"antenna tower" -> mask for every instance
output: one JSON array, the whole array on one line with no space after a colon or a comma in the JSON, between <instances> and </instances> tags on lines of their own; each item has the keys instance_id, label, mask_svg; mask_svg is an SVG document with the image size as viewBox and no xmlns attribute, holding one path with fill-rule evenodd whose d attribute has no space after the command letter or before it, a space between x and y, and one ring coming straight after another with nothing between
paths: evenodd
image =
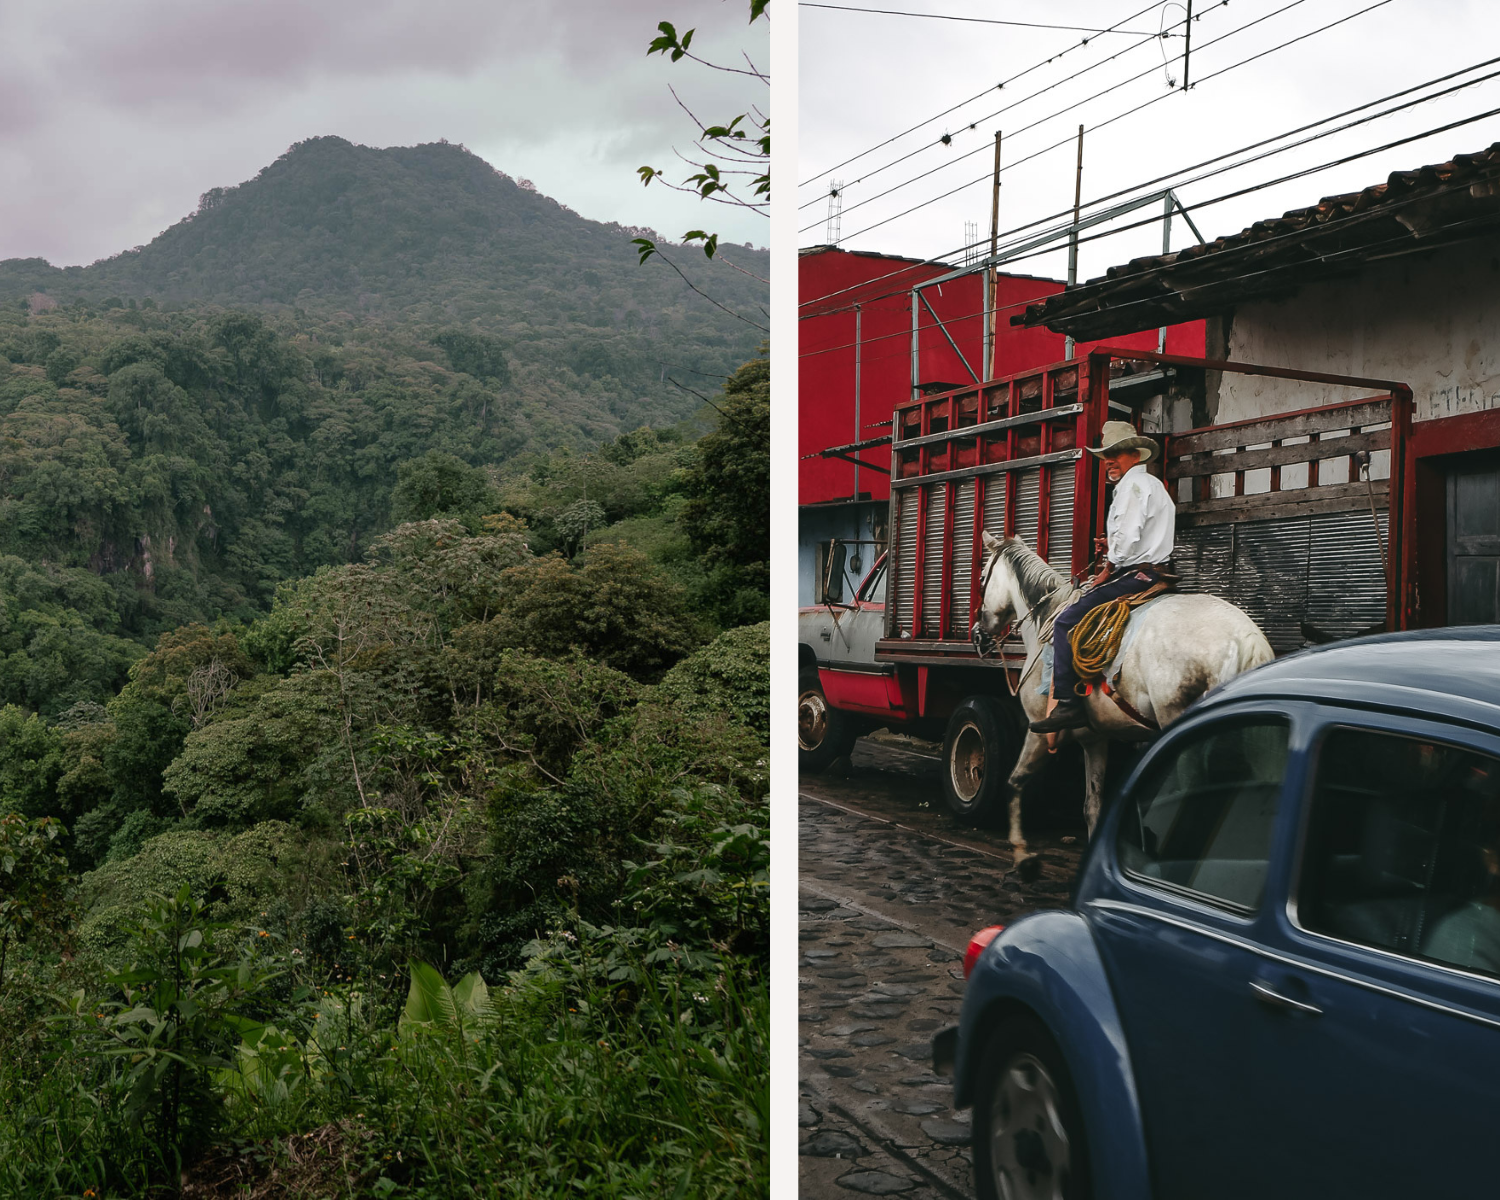
<instances>
[{"instance_id":1,"label":"antenna tower","mask_svg":"<svg viewBox=\"0 0 1500 1200\"><path fill-rule=\"evenodd\" d=\"M843 181L830 180L829 189L829 205L825 238L825 244L835 246L841 241L841 216Z\"/></svg>"}]
</instances>

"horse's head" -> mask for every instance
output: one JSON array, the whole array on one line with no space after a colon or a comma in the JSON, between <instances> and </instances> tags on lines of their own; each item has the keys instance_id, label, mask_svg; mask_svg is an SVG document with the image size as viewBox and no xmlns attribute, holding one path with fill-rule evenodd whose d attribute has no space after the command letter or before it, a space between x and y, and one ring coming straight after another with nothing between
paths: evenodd
<instances>
[{"instance_id":1,"label":"horse's head","mask_svg":"<svg viewBox=\"0 0 1500 1200\"><path fill-rule=\"evenodd\" d=\"M971 634L982 654L988 652L989 643L1001 636L1010 625L1029 616L1037 607L1050 608L1049 601L1059 594L1065 580L1031 549L1021 537L1013 536L1001 539L984 530L982 538L986 555L980 578L980 602Z\"/></svg>"},{"instance_id":2,"label":"horse's head","mask_svg":"<svg viewBox=\"0 0 1500 1200\"><path fill-rule=\"evenodd\" d=\"M1023 543L1017 538L1001 540L986 530L981 535L986 557L980 575L980 600L973 631L977 643L981 637L993 638L999 635L1014 619L1018 612L1014 572L1007 556L1002 551L1008 540Z\"/></svg>"}]
</instances>

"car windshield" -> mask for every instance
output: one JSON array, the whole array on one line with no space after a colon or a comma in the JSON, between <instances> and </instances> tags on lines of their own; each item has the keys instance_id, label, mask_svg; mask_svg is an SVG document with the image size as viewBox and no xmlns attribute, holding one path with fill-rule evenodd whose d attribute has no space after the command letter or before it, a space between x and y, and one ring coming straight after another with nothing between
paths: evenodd
<instances>
[{"instance_id":1,"label":"car windshield","mask_svg":"<svg viewBox=\"0 0 1500 1200\"><path fill-rule=\"evenodd\" d=\"M870 603L884 603L887 571L883 561L874 568L861 587L859 595L859 600Z\"/></svg>"}]
</instances>

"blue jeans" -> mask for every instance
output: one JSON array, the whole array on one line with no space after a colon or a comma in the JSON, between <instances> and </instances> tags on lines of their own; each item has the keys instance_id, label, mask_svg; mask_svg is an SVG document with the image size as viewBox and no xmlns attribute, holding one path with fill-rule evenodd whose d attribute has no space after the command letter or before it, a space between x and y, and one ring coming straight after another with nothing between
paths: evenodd
<instances>
[{"instance_id":1,"label":"blue jeans","mask_svg":"<svg viewBox=\"0 0 1500 1200\"><path fill-rule=\"evenodd\" d=\"M1087 612L1103 603L1145 591L1160 580L1161 574L1152 566L1137 566L1116 571L1102 584L1096 587L1059 613L1053 626L1053 695L1060 701L1076 697L1075 686L1079 681L1074 665L1069 638L1072 631Z\"/></svg>"}]
</instances>

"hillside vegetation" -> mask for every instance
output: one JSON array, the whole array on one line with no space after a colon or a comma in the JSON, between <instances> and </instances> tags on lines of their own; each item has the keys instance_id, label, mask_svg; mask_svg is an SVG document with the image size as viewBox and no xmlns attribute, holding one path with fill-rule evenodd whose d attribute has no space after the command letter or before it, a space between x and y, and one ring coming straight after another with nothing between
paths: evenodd
<instances>
[{"instance_id":1,"label":"hillside vegetation","mask_svg":"<svg viewBox=\"0 0 1500 1200\"><path fill-rule=\"evenodd\" d=\"M628 232L586 222L449 145L380 152L319 138L137 251L85 269L0 263L0 422L0 1007L0 1196L761 1196L768 1185L768 549L770 372L750 329L628 253ZM659 358L670 351L709 401L665 385ZM746 312L765 299L747 283Z\"/></svg>"}]
</instances>

